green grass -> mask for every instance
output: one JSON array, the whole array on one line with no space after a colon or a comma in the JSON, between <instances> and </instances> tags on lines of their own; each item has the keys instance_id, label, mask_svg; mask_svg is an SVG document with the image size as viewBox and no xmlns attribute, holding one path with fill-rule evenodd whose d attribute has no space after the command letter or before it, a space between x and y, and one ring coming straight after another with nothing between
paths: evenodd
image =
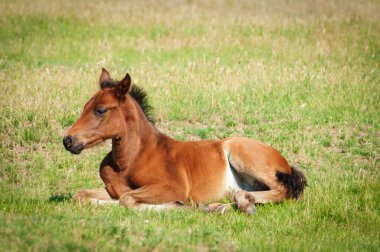
<instances>
[{"instance_id":1,"label":"green grass","mask_svg":"<svg viewBox=\"0 0 380 252\"><path fill-rule=\"evenodd\" d=\"M197 1L169 2L78 1L0 1L0 251L30 250L83 251L101 250L240 251L377 251L380 246L380 183L379 179L380 113L380 2L371 0L355 1ZM61 142L62 134L78 117L85 103L96 89L101 67L106 67L118 79L128 71L135 82L146 89L155 108L158 129L180 140L219 138L231 136L248 136L272 145L307 174L309 185L302 201L260 206L256 215L247 217L235 210L225 215L206 214L199 211L136 212L116 206L80 205L71 201L72 194L81 189L102 187L97 167L111 146L107 143L74 157L64 149Z\"/></svg>"}]
</instances>

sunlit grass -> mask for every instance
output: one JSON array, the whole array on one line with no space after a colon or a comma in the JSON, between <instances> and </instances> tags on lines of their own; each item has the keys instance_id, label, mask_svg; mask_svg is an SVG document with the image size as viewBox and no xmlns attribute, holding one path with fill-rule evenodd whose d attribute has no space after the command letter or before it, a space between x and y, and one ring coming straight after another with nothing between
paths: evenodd
<instances>
[{"instance_id":1,"label":"sunlit grass","mask_svg":"<svg viewBox=\"0 0 380 252\"><path fill-rule=\"evenodd\" d=\"M380 90L379 86L380 38L380 4L376 1L230 1L145 2L126 3L122 1L0 1L0 8L0 245L0 250L200 250L251 251L295 250L312 251L363 250L376 251L379 246L380 207L379 154ZM206 214L199 211L155 213L137 213L120 207L79 205L71 201L71 196L80 189L102 187L97 167L109 149L109 142L75 157L65 151L61 142L62 134L78 117L85 103L98 87L97 82L101 67L109 69L114 78L120 78L129 71L134 82L146 89L155 111L158 128L177 139L186 140L221 138L238 135L251 137L271 144L307 174L309 185L302 201L260 206L255 216L245 216L236 210L224 216Z\"/></svg>"}]
</instances>

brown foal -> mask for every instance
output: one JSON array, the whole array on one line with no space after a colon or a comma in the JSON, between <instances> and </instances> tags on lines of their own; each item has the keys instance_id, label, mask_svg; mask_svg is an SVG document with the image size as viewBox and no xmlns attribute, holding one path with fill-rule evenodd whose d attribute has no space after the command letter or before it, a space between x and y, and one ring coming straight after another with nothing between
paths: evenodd
<instances>
[{"instance_id":1,"label":"brown foal","mask_svg":"<svg viewBox=\"0 0 380 252\"><path fill-rule=\"evenodd\" d=\"M274 148L258 141L242 137L233 137L221 140L194 141L188 142L177 141L161 133L153 124L145 92L137 86L131 84L131 79L128 74L120 81L113 81L106 69L102 69L99 81L101 87L86 104L80 117L68 131L63 140L65 148L74 154L78 154L83 150L108 139L112 139L112 151L107 154L100 166L100 175L105 184L105 188L85 190L78 192L73 199L80 201L91 201L99 203L116 203L134 209L152 209L175 208L186 206L190 201L201 204L210 203L205 209L223 213L231 208L231 204L213 203L231 194L233 200L241 211L250 214L255 212L255 203L279 202L289 198L300 199L306 184L306 179L300 171L290 166L285 158Z\"/></svg>"}]
</instances>

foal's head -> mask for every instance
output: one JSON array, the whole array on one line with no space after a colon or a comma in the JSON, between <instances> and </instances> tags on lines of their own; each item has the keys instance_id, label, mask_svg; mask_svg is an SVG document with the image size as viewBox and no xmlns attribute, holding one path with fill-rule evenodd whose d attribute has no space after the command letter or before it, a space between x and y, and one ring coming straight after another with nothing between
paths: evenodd
<instances>
[{"instance_id":1,"label":"foal's head","mask_svg":"<svg viewBox=\"0 0 380 252\"><path fill-rule=\"evenodd\" d=\"M132 88L130 75L128 74L120 81L113 81L110 76L107 70L103 69L99 79L100 88L86 104L80 117L68 131L66 136L63 139L63 144L67 150L74 154L78 154L84 149L92 146L107 139L116 138L118 137L126 122L123 118L127 118L136 111L136 107L131 100L131 96L129 94ZM129 109L124 109L126 104Z\"/></svg>"}]
</instances>

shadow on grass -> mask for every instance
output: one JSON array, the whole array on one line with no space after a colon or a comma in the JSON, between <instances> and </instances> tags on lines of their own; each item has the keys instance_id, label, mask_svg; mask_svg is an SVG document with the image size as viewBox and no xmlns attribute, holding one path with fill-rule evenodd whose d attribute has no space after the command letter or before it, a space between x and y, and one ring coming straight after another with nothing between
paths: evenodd
<instances>
[{"instance_id":1,"label":"shadow on grass","mask_svg":"<svg viewBox=\"0 0 380 252\"><path fill-rule=\"evenodd\" d=\"M70 193L68 194L56 194L49 197L48 201L51 202L57 203L71 201L72 199L72 194Z\"/></svg>"}]
</instances>

